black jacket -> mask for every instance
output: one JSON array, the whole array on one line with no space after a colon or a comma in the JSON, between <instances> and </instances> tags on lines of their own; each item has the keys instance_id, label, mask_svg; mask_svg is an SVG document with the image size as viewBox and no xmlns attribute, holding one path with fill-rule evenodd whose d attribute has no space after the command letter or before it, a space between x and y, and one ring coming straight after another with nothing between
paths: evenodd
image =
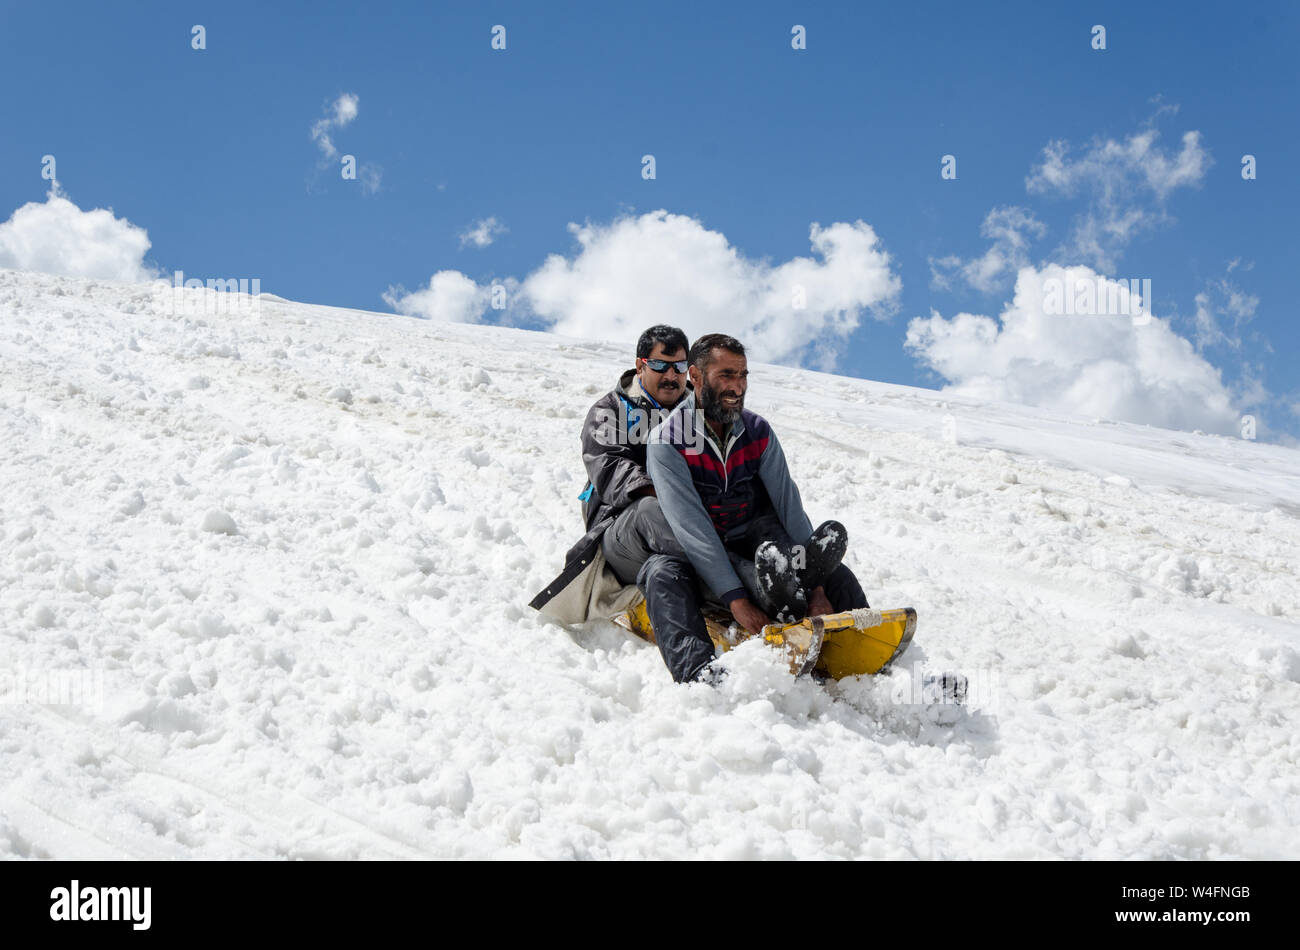
<instances>
[{"instance_id":1,"label":"black jacket","mask_svg":"<svg viewBox=\"0 0 1300 950\"><path fill-rule=\"evenodd\" d=\"M658 408L635 382L636 370L626 370L616 386L593 405L586 416L581 433L582 460L589 479L581 498L586 534L566 554L565 569L545 589L537 594L530 605L538 610L581 573L595 555L604 532L633 500L632 492L653 485L646 468L646 441L651 430L672 411Z\"/></svg>"}]
</instances>

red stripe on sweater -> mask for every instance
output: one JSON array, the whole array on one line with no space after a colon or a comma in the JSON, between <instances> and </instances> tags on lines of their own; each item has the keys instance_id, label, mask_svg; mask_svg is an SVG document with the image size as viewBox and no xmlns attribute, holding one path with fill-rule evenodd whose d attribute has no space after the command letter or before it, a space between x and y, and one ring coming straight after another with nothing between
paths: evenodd
<instances>
[{"instance_id":1,"label":"red stripe on sweater","mask_svg":"<svg viewBox=\"0 0 1300 950\"><path fill-rule=\"evenodd\" d=\"M720 475L725 475L725 471L722 465L713 455L706 451L703 451L695 454L683 453L688 465L706 469Z\"/></svg>"},{"instance_id":2,"label":"red stripe on sweater","mask_svg":"<svg viewBox=\"0 0 1300 950\"><path fill-rule=\"evenodd\" d=\"M726 468L728 475L738 466L761 456L767 446L769 440L766 436L754 441L731 454L727 460Z\"/></svg>"}]
</instances>

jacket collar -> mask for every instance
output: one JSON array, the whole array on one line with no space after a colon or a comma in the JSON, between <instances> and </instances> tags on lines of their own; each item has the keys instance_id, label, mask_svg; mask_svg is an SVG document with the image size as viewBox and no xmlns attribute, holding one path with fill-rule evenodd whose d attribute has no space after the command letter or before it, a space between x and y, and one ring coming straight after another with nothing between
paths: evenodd
<instances>
[{"instance_id":1,"label":"jacket collar","mask_svg":"<svg viewBox=\"0 0 1300 950\"><path fill-rule=\"evenodd\" d=\"M695 430L717 449L719 457L725 460L734 441L743 433L745 428L743 416L737 419L726 433L723 444L719 445L714 431L708 424L698 400L693 400L689 410Z\"/></svg>"}]
</instances>

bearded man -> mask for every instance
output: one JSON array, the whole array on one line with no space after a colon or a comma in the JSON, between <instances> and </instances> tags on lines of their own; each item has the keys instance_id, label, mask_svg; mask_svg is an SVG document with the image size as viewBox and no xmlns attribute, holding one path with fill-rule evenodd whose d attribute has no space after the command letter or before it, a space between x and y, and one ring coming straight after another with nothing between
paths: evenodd
<instances>
[{"instance_id":1,"label":"bearded man","mask_svg":"<svg viewBox=\"0 0 1300 950\"><path fill-rule=\"evenodd\" d=\"M728 608L736 622L754 634L771 621L791 622L810 616L869 606L854 573L842 562L848 535L841 524L830 520L814 530L805 512L779 441L766 420L743 407L749 378L744 346L731 336L714 333L699 338L688 351L688 373L696 398L682 401L651 434L647 447L647 467L660 509L679 549L652 550L640 565L636 579L665 662L678 682L707 678L715 652L700 610L709 601Z\"/></svg>"}]
</instances>

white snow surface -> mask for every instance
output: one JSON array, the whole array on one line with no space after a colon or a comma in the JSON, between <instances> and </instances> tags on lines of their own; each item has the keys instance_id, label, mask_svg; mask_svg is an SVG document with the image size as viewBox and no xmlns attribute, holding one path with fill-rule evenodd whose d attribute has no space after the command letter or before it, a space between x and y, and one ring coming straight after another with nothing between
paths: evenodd
<instances>
[{"instance_id":1,"label":"white snow surface","mask_svg":"<svg viewBox=\"0 0 1300 950\"><path fill-rule=\"evenodd\" d=\"M876 607L915 606L921 620L911 652L892 673L826 685L791 678L761 644L748 643L721 660L732 672L719 687L673 684L656 650L602 620L572 631L543 620L526 605L581 533L579 427L588 408L632 361L625 347L510 329L452 325L261 298L259 312L187 317L161 310L151 287L0 271L0 689L0 856L26 858L1300 858L1300 584L1300 452L1278 446L1084 419L801 370L753 364L748 405L775 425L814 523L834 516L849 529L849 562ZM970 677L969 707L927 706L909 685L923 673L946 670ZM63 705L34 683L99 683Z\"/></svg>"}]
</instances>

